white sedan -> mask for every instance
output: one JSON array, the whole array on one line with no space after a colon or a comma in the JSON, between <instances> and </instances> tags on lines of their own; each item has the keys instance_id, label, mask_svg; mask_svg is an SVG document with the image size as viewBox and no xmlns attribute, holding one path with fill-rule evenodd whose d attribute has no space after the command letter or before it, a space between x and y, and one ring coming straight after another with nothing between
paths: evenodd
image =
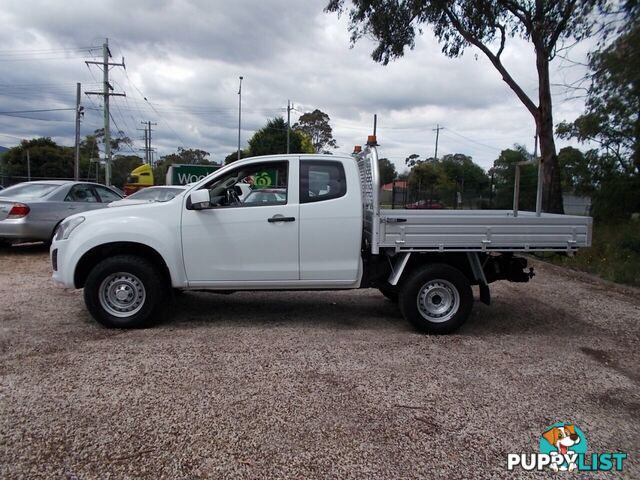
<instances>
[{"instance_id":1,"label":"white sedan","mask_svg":"<svg viewBox=\"0 0 640 480\"><path fill-rule=\"evenodd\" d=\"M156 186L144 188L121 200L111 202L107 207L114 207L159 202L165 202L171 200L185 191L188 186L175 185L170 186Z\"/></svg>"}]
</instances>

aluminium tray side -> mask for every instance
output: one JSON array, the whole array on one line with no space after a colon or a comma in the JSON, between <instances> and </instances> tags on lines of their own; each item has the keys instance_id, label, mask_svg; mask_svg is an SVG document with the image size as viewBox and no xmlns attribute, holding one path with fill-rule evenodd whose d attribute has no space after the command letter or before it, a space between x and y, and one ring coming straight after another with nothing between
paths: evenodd
<instances>
[{"instance_id":1,"label":"aluminium tray side","mask_svg":"<svg viewBox=\"0 0 640 480\"><path fill-rule=\"evenodd\" d=\"M537 216L532 212L520 212L516 218L511 210L392 210L382 209L380 215L379 244L381 248L394 248L399 251L405 250L422 251L536 251L571 251L580 247L587 247L591 245L592 218L588 217L553 214L544 214Z\"/></svg>"}]
</instances>

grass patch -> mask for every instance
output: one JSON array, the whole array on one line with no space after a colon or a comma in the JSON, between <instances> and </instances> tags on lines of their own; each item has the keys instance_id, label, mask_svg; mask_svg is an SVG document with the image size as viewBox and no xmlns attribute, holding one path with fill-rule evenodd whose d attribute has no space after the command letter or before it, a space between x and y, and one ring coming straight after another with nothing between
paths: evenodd
<instances>
[{"instance_id":1,"label":"grass patch","mask_svg":"<svg viewBox=\"0 0 640 480\"><path fill-rule=\"evenodd\" d=\"M572 257L557 255L545 258L555 264L591 273L613 282L636 286L640 286L640 221L627 221L623 223L596 223L593 227L593 240L591 248L579 250L577 254Z\"/></svg>"}]
</instances>

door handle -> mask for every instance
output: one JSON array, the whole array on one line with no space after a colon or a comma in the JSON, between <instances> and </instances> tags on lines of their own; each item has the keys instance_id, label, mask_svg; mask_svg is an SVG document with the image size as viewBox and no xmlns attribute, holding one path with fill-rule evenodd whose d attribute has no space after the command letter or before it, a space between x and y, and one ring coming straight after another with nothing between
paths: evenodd
<instances>
[{"instance_id":1,"label":"door handle","mask_svg":"<svg viewBox=\"0 0 640 480\"><path fill-rule=\"evenodd\" d=\"M295 221L295 217L294 217L274 216L268 219L269 224L270 223L281 222L293 222Z\"/></svg>"}]
</instances>

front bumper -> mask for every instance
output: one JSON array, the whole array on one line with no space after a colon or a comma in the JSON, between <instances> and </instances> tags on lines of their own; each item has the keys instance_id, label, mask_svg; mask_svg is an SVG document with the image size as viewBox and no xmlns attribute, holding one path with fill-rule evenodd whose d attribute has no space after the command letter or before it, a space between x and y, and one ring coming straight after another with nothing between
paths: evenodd
<instances>
[{"instance_id":1,"label":"front bumper","mask_svg":"<svg viewBox=\"0 0 640 480\"><path fill-rule=\"evenodd\" d=\"M63 240L61 241L54 241L50 248L50 259L53 271L52 275L52 279L55 285L64 288L75 288L74 279L74 269L70 267L73 263L69 262L69 258L68 241Z\"/></svg>"}]
</instances>

